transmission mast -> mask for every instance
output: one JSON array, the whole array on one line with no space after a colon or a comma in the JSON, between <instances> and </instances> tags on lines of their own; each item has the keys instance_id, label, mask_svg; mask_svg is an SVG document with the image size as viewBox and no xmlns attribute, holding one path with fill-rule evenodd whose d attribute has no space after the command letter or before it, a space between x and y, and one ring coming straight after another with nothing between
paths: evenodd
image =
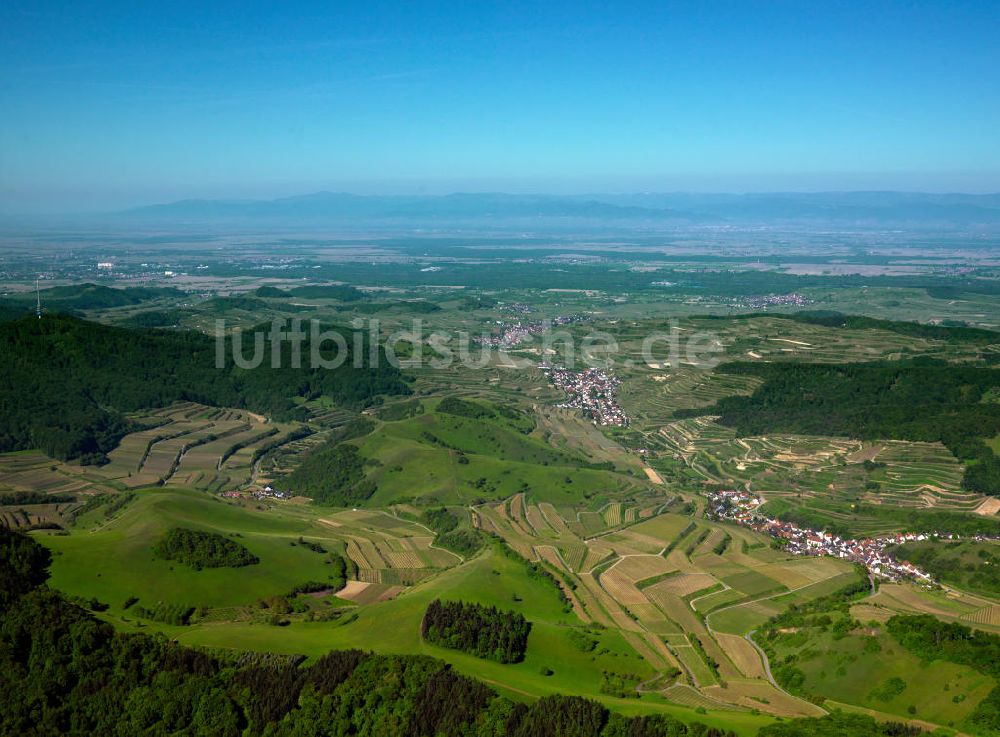
<instances>
[{"instance_id":1,"label":"transmission mast","mask_svg":"<svg viewBox=\"0 0 1000 737\"><path fill-rule=\"evenodd\" d=\"M36 310L37 318L40 320L42 316L42 309L40 299L40 291L38 279L36 277Z\"/></svg>"}]
</instances>

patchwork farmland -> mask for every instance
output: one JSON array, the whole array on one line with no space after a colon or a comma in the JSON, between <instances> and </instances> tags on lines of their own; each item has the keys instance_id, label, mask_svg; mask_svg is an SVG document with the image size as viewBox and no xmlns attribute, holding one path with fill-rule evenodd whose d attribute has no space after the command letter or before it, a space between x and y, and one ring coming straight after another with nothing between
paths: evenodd
<instances>
[{"instance_id":1,"label":"patchwork farmland","mask_svg":"<svg viewBox=\"0 0 1000 737\"><path fill-rule=\"evenodd\" d=\"M461 563L463 559L458 554L433 546L434 533L423 526L380 511L344 511L320 517L318 521L332 536L344 542L347 555L354 566L357 581L396 587L410 586L437 572Z\"/></svg>"},{"instance_id":2,"label":"patchwork farmland","mask_svg":"<svg viewBox=\"0 0 1000 737\"><path fill-rule=\"evenodd\" d=\"M685 507L684 499L649 495L631 502L610 503L594 510L534 502L530 494L519 494L504 501L477 506L474 513L479 527L500 537L517 553L552 572L579 619L619 630L636 653L658 672L681 674L658 687L664 697L680 704L698 703L737 709L757 709L779 715L816 715L821 710L774 687L766 677L760 655L742 636L764 619L794 603L825 595L858 578L851 566L832 559L797 559L771 547L767 539L749 531L677 513Z\"/></svg>"},{"instance_id":3,"label":"patchwork farmland","mask_svg":"<svg viewBox=\"0 0 1000 737\"><path fill-rule=\"evenodd\" d=\"M72 523L75 512L89 498L152 486L170 486L196 489L216 493L237 489L268 478L260 472L263 460L273 469L272 456L302 434L301 425L290 423L274 423L242 410L213 408L190 402L129 418L142 429L125 436L108 457L109 462L101 466L86 466L54 460L37 451L0 454L0 494L15 499L18 493L33 492L32 504L18 501L0 506L0 520L6 526L16 528L62 526ZM53 502L47 503L37 495L52 496Z\"/></svg>"}]
</instances>

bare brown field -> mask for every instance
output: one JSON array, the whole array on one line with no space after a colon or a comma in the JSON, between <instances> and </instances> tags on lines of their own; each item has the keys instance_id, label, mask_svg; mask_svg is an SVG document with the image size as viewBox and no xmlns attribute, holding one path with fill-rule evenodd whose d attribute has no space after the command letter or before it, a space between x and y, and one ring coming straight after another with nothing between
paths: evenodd
<instances>
[{"instance_id":1,"label":"bare brown field","mask_svg":"<svg viewBox=\"0 0 1000 737\"><path fill-rule=\"evenodd\" d=\"M661 485L665 483L658 473L653 469L648 467L644 467L643 470L646 474L649 480L656 484L661 484Z\"/></svg>"},{"instance_id":2,"label":"bare brown field","mask_svg":"<svg viewBox=\"0 0 1000 737\"><path fill-rule=\"evenodd\" d=\"M360 605L375 603L393 598L403 590L402 586L382 584L376 582L348 581L344 588L336 594L339 598L354 602Z\"/></svg>"},{"instance_id":3,"label":"bare brown field","mask_svg":"<svg viewBox=\"0 0 1000 737\"><path fill-rule=\"evenodd\" d=\"M708 696L688 685L679 683L672 686L662 692L664 697L674 703L694 709L700 708L716 710L742 710L740 707L717 700Z\"/></svg>"},{"instance_id":4,"label":"bare brown field","mask_svg":"<svg viewBox=\"0 0 1000 737\"><path fill-rule=\"evenodd\" d=\"M993 497L988 497L975 509L975 513L984 516L992 516L1000 512L1000 499Z\"/></svg>"},{"instance_id":5,"label":"bare brown field","mask_svg":"<svg viewBox=\"0 0 1000 737\"><path fill-rule=\"evenodd\" d=\"M639 555L637 556L623 558L614 568L617 573L633 583L675 570L665 559L658 555Z\"/></svg>"},{"instance_id":6,"label":"bare brown field","mask_svg":"<svg viewBox=\"0 0 1000 737\"><path fill-rule=\"evenodd\" d=\"M740 636L720 633L714 633L714 637L722 649L727 655L741 674L746 677L756 679L766 679L766 674L760 656L750 643Z\"/></svg>"},{"instance_id":7,"label":"bare brown field","mask_svg":"<svg viewBox=\"0 0 1000 737\"><path fill-rule=\"evenodd\" d=\"M778 716L796 718L823 716L827 711L816 705L795 697L777 689L768 682L759 680L730 680L725 689L717 687L706 689L706 693L716 699L748 708L754 708Z\"/></svg>"},{"instance_id":8,"label":"bare brown field","mask_svg":"<svg viewBox=\"0 0 1000 737\"><path fill-rule=\"evenodd\" d=\"M685 597L708 588L718 583L717 579L706 573L680 573L654 585L659 589L679 597Z\"/></svg>"}]
</instances>

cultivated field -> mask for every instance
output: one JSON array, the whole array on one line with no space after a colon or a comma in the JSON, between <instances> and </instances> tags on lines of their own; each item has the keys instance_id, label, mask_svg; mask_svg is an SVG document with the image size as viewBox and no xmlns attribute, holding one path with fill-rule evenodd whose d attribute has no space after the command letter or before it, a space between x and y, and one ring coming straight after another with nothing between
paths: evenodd
<instances>
[{"instance_id":1,"label":"cultivated field","mask_svg":"<svg viewBox=\"0 0 1000 737\"><path fill-rule=\"evenodd\" d=\"M550 570L559 581L579 619L619 630L636 653L654 670L677 669L684 688L666 682L659 687L665 697L687 705L695 693L709 703L789 715L817 714L817 707L778 691L765 678L761 658L742 635L788 606L833 592L856 579L857 574L847 565L832 559L795 559L769 548L765 539L747 531L675 513L686 505L682 499L652 492L628 502L615 502L583 508L535 501L530 494L518 494L501 502L476 506L476 520L483 529L503 538L514 551ZM719 544L729 536L724 550Z\"/></svg>"}]
</instances>

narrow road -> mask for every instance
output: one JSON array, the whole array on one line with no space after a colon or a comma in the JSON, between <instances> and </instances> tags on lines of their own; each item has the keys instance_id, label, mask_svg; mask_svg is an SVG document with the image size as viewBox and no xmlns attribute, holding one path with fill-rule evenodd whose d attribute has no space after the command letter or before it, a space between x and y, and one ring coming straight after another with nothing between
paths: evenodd
<instances>
[{"instance_id":1,"label":"narrow road","mask_svg":"<svg viewBox=\"0 0 1000 737\"><path fill-rule=\"evenodd\" d=\"M761 647L753 640L753 635L757 630L750 630L744 637L758 653L761 657L765 672L767 678L772 685L779 690L784 691L777 683L771 671L768 657Z\"/></svg>"},{"instance_id":2,"label":"narrow road","mask_svg":"<svg viewBox=\"0 0 1000 737\"><path fill-rule=\"evenodd\" d=\"M801 701L805 701L800 697L795 696L787 691L778 684L773 676L770 666L769 659L765 652L753 639L753 635L757 630L750 630L744 637L758 653L762 661L767 679L774 688L792 698ZM817 704L813 705L824 714L829 714L828 710Z\"/></svg>"}]
</instances>

